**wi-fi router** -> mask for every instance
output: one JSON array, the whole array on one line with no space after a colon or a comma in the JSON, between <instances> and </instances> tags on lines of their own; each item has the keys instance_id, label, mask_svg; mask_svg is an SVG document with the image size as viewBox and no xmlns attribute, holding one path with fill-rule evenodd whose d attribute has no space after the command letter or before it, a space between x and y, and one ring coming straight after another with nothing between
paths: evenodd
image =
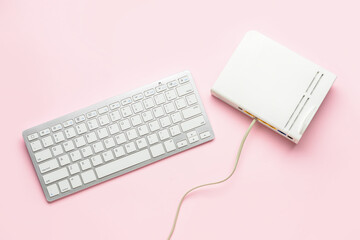
<instances>
[{"instance_id":1,"label":"wi-fi router","mask_svg":"<svg viewBox=\"0 0 360 240\"><path fill-rule=\"evenodd\" d=\"M336 76L318 65L302 57L290 50L265 36L255 31L251 31L246 34L217 80L211 90L212 94L218 98L251 117L256 118L263 124L293 142L298 143L335 80Z\"/></svg>"}]
</instances>

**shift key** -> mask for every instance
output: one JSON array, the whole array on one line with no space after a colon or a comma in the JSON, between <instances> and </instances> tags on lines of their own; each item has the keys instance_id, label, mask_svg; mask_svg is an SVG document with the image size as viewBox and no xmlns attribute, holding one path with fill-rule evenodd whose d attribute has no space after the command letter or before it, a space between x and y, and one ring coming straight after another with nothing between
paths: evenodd
<instances>
[{"instance_id":1,"label":"shift key","mask_svg":"<svg viewBox=\"0 0 360 240\"><path fill-rule=\"evenodd\" d=\"M57 181L61 179L69 176L68 172L65 166L64 168L54 171L45 175L43 175L43 177L45 184L49 184L53 182Z\"/></svg>"},{"instance_id":2,"label":"shift key","mask_svg":"<svg viewBox=\"0 0 360 240\"><path fill-rule=\"evenodd\" d=\"M181 125L182 130L185 132L189 130L193 129L205 124L206 123L204 118L201 114L201 116L199 116L190 120L183 122Z\"/></svg>"}]
</instances>

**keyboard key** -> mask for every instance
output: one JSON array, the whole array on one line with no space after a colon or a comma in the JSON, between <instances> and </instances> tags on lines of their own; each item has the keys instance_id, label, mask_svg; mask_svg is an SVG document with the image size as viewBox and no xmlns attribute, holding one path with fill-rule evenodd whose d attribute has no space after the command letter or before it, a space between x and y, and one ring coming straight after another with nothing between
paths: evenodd
<instances>
[{"instance_id":1,"label":"keyboard key","mask_svg":"<svg viewBox=\"0 0 360 240\"><path fill-rule=\"evenodd\" d=\"M135 129L132 129L126 132L127 138L131 141L133 139L137 138L138 135L137 134Z\"/></svg>"},{"instance_id":2,"label":"keyboard key","mask_svg":"<svg viewBox=\"0 0 360 240\"><path fill-rule=\"evenodd\" d=\"M173 123L177 123L182 121L182 118L180 112L176 112L170 116L172 117L171 118Z\"/></svg>"},{"instance_id":3,"label":"keyboard key","mask_svg":"<svg viewBox=\"0 0 360 240\"><path fill-rule=\"evenodd\" d=\"M182 109L182 113L185 119L191 118L192 117L201 113L201 110L199 106L197 105L190 107L183 110Z\"/></svg>"},{"instance_id":4,"label":"keyboard key","mask_svg":"<svg viewBox=\"0 0 360 240\"><path fill-rule=\"evenodd\" d=\"M43 150L34 154L35 156L35 158L37 162L41 162L48 159L52 157L52 155L50 151L50 149L47 149Z\"/></svg>"},{"instance_id":5,"label":"keyboard key","mask_svg":"<svg viewBox=\"0 0 360 240\"><path fill-rule=\"evenodd\" d=\"M166 117L160 118L160 123L163 128L164 128L171 125L171 121L169 117L168 116L164 116Z\"/></svg>"},{"instance_id":6,"label":"keyboard key","mask_svg":"<svg viewBox=\"0 0 360 240\"><path fill-rule=\"evenodd\" d=\"M178 85L178 81L177 80L173 80L175 81L172 81L167 84L169 88L176 87Z\"/></svg>"},{"instance_id":7,"label":"keyboard key","mask_svg":"<svg viewBox=\"0 0 360 240\"><path fill-rule=\"evenodd\" d=\"M49 160L43 163L39 164L39 168L41 173L45 173L54 169L55 169L59 167L59 165L56 159L53 159Z\"/></svg>"},{"instance_id":8,"label":"keyboard key","mask_svg":"<svg viewBox=\"0 0 360 240\"><path fill-rule=\"evenodd\" d=\"M207 132L204 132L200 134L200 138L203 139L211 136L210 132L209 131L205 131Z\"/></svg>"},{"instance_id":9,"label":"keyboard key","mask_svg":"<svg viewBox=\"0 0 360 240\"><path fill-rule=\"evenodd\" d=\"M155 94L154 99L157 105L159 105L163 103L165 103L165 101L166 101L164 96L161 92L161 94L156 95Z\"/></svg>"},{"instance_id":10,"label":"keyboard key","mask_svg":"<svg viewBox=\"0 0 360 240\"><path fill-rule=\"evenodd\" d=\"M41 131L40 132L40 136L44 136L50 134L50 129L46 128L48 129L45 129Z\"/></svg>"},{"instance_id":11,"label":"keyboard key","mask_svg":"<svg viewBox=\"0 0 360 240\"><path fill-rule=\"evenodd\" d=\"M173 126L169 128L170 132L173 137L177 135L181 134L181 133L180 129L178 125L174 125L176 126Z\"/></svg>"},{"instance_id":12,"label":"keyboard key","mask_svg":"<svg viewBox=\"0 0 360 240\"><path fill-rule=\"evenodd\" d=\"M171 139L166 141L165 140L164 145L165 147L167 152L170 152L175 150L176 148L174 141Z\"/></svg>"},{"instance_id":13,"label":"keyboard key","mask_svg":"<svg viewBox=\"0 0 360 240\"><path fill-rule=\"evenodd\" d=\"M123 146L118 146L120 147L114 148L114 151L116 158L120 157L126 154L124 149Z\"/></svg>"},{"instance_id":14,"label":"keyboard key","mask_svg":"<svg viewBox=\"0 0 360 240\"><path fill-rule=\"evenodd\" d=\"M196 131L192 131L190 132L189 132L186 134L188 138L190 138L196 136L197 136L197 132Z\"/></svg>"},{"instance_id":15,"label":"keyboard key","mask_svg":"<svg viewBox=\"0 0 360 240\"><path fill-rule=\"evenodd\" d=\"M77 135L76 134L76 133L74 128L72 127L65 129L65 135L67 139L69 139Z\"/></svg>"},{"instance_id":16,"label":"keyboard key","mask_svg":"<svg viewBox=\"0 0 360 240\"><path fill-rule=\"evenodd\" d=\"M133 100L136 101L141 100L143 98L143 94L142 93L138 93L140 94L137 94L133 96Z\"/></svg>"},{"instance_id":17,"label":"keyboard key","mask_svg":"<svg viewBox=\"0 0 360 240\"><path fill-rule=\"evenodd\" d=\"M114 159L114 158L113 154L111 150L105 152L104 153L103 151L102 156L105 162L109 161Z\"/></svg>"},{"instance_id":18,"label":"keyboard key","mask_svg":"<svg viewBox=\"0 0 360 240\"><path fill-rule=\"evenodd\" d=\"M44 147L46 148L54 144L54 143L51 136L48 136L44 138L43 137L42 142Z\"/></svg>"},{"instance_id":19,"label":"keyboard key","mask_svg":"<svg viewBox=\"0 0 360 240\"><path fill-rule=\"evenodd\" d=\"M38 140L31 142L31 145L30 143L33 152L35 152L43 148L42 147L42 146L40 141Z\"/></svg>"},{"instance_id":20,"label":"keyboard key","mask_svg":"<svg viewBox=\"0 0 360 240\"><path fill-rule=\"evenodd\" d=\"M74 121L72 119L65 121L63 124L64 128L71 126L74 124Z\"/></svg>"},{"instance_id":21,"label":"keyboard key","mask_svg":"<svg viewBox=\"0 0 360 240\"><path fill-rule=\"evenodd\" d=\"M190 84L186 84L184 85L183 85L179 87L176 88L177 92L180 97L189 93L193 92L193 89L191 85Z\"/></svg>"},{"instance_id":22,"label":"keyboard key","mask_svg":"<svg viewBox=\"0 0 360 240\"><path fill-rule=\"evenodd\" d=\"M148 98L147 100L146 98L143 102L144 105L146 109L147 109L151 108L155 106L154 102L152 98Z\"/></svg>"},{"instance_id":23,"label":"keyboard key","mask_svg":"<svg viewBox=\"0 0 360 240\"><path fill-rule=\"evenodd\" d=\"M155 90L152 88L153 89L149 89L144 92L145 96L148 97L155 94Z\"/></svg>"},{"instance_id":24,"label":"keyboard key","mask_svg":"<svg viewBox=\"0 0 360 240\"><path fill-rule=\"evenodd\" d=\"M120 134L115 136L115 140L117 144L122 144L126 142L126 138L124 133L122 133Z\"/></svg>"},{"instance_id":25,"label":"keyboard key","mask_svg":"<svg viewBox=\"0 0 360 240\"><path fill-rule=\"evenodd\" d=\"M65 138L63 132L57 132L59 133L55 133L53 136L55 141L55 143L59 143L65 140Z\"/></svg>"},{"instance_id":26,"label":"keyboard key","mask_svg":"<svg viewBox=\"0 0 360 240\"><path fill-rule=\"evenodd\" d=\"M184 147L188 144L186 140L183 140L179 142L178 141L177 146L179 148Z\"/></svg>"},{"instance_id":27,"label":"keyboard key","mask_svg":"<svg viewBox=\"0 0 360 240\"><path fill-rule=\"evenodd\" d=\"M98 112L100 115L105 113L109 111L109 109L106 105L105 107L103 107L99 109L98 108Z\"/></svg>"},{"instance_id":28,"label":"keyboard key","mask_svg":"<svg viewBox=\"0 0 360 240\"><path fill-rule=\"evenodd\" d=\"M188 76L186 76L179 79L180 84L182 84L188 82L190 80Z\"/></svg>"},{"instance_id":29,"label":"keyboard key","mask_svg":"<svg viewBox=\"0 0 360 240\"><path fill-rule=\"evenodd\" d=\"M81 179L80 179L79 175L74 176L69 178L71 184L73 188L76 188L82 185Z\"/></svg>"},{"instance_id":30,"label":"keyboard key","mask_svg":"<svg viewBox=\"0 0 360 240\"><path fill-rule=\"evenodd\" d=\"M117 110L115 111L114 111L109 114L112 122L114 122L120 120L121 118L120 112Z\"/></svg>"},{"instance_id":31,"label":"keyboard key","mask_svg":"<svg viewBox=\"0 0 360 240\"><path fill-rule=\"evenodd\" d=\"M94 143L92 146L94 150L95 153L98 153L104 150L104 147L101 141L100 142Z\"/></svg>"},{"instance_id":32,"label":"keyboard key","mask_svg":"<svg viewBox=\"0 0 360 240\"><path fill-rule=\"evenodd\" d=\"M78 163L75 163L69 166L68 167L71 175L75 174L80 172L80 169Z\"/></svg>"},{"instance_id":33,"label":"keyboard key","mask_svg":"<svg viewBox=\"0 0 360 240\"><path fill-rule=\"evenodd\" d=\"M120 102L115 102L111 104L110 105L110 109L113 110L120 107Z\"/></svg>"},{"instance_id":34,"label":"keyboard key","mask_svg":"<svg viewBox=\"0 0 360 240\"><path fill-rule=\"evenodd\" d=\"M82 123L76 126L77 133L79 134L79 135L87 132L87 129L85 123Z\"/></svg>"},{"instance_id":35,"label":"keyboard key","mask_svg":"<svg viewBox=\"0 0 360 240\"><path fill-rule=\"evenodd\" d=\"M85 136L88 143L91 143L97 141L97 137L95 133L96 132L91 132L85 135Z\"/></svg>"},{"instance_id":36,"label":"keyboard key","mask_svg":"<svg viewBox=\"0 0 360 240\"><path fill-rule=\"evenodd\" d=\"M134 142L130 142L130 143L125 144L125 148L127 153L131 153L135 151L136 149Z\"/></svg>"},{"instance_id":37,"label":"keyboard key","mask_svg":"<svg viewBox=\"0 0 360 240\"><path fill-rule=\"evenodd\" d=\"M188 105L191 105L198 102L197 101L195 94L192 94L186 97L186 98Z\"/></svg>"},{"instance_id":38,"label":"keyboard key","mask_svg":"<svg viewBox=\"0 0 360 240\"><path fill-rule=\"evenodd\" d=\"M54 132L58 131L62 129L62 125L60 124L58 124L52 127L51 128L52 131Z\"/></svg>"},{"instance_id":39,"label":"keyboard key","mask_svg":"<svg viewBox=\"0 0 360 240\"><path fill-rule=\"evenodd\" d=\"M66 179L64 180L59 182L59 187L61 192L65 192L70 190L71 188L68 180Z\"/></svg>"},{"instance_id":40,"label":"keyboard key","mask_svg":"<svg viewBox=\"0 0 360 240\"><path fill-rule=\"evenodd\" d=\"M122 131L129 129L131 127L130 123L131 122L127 119L120 121L120 126L121 130L124 130Z\"/></svg>"},{"instance_id":41,"label":"keyboard key","mask_svg":"<svg viewBox=\"0 0 360 240\"><path fill-rule=\"evenodd\" d=\"M108 133L106 128L103 128L99 129L96 131L99 138L100 139L104 139L102 138L108 137Z\"/></svg>"},{"instance_id":42,"label":"keyboard key","mask_svg":"<svg viewBox=\"0 0 360 240\"><path fill-rule=\"evenodd\" d=\"M165 84L161 84L163 85L160 85L155 88L157 92L161 92L166 90L167 88Z\"/></svg>"},{"instance_id":43,"label":"keyboard key","mask_svg":"<svg viewBox=\"0 0 360 240\"><path fill-rule=\"evenodd\" d=\"M166 97L168 101L170 101L177 98L177 96L175 90L170 90L166 92L165 93Z\"/></svg>"},{"instance_id":44,"label":"keyboard key","mask_svg":"<svg viewBox=\"0 0 360 240\"><path fill-rule=\"evenodd\" d=\"M59 169L44 175L43 176L43 177L45 184L49 184L51 183L59 180L69 176L67 169L65 167L60 169Z\"/></svg>"},{"instance_id":45,"label":"keyboard key","mask_svg":"<svg viewBox=\"0 0 360 240\"><path fill-rule=\"evenodd\" d=\"M186 107L186 103L184 99L185 98L181 98L175 101L175 103L178 110L179 108L179 110L185 107Z\"/></svg>"},{"instance_id":46,"label":"keyboard key","mask_svg":"<svg viewBox=\"0 0 360 240\"><path fill-rule=\"evenodd\" d=\"M146 138L141 138L137 140L136 139L136 143L139 150L140 149L147 147L147 143L145 139Z\"/></svg>"},{"instance_id":47,"label":"keyboard key","mask_svg":"<svg viewBox=\"0 0 360 240\"><path fill-rule=\"evenodd\" d=\"M154 115L156 118L160 117L164 115L164 111L163 111L162 107L158 107L153 109Z\"/></svg>"},{"instance_id":48,"label":"keyboard key","mask_svg":"<svg viewBox=\"0 0 360 240\"><path fill-rule=\"evenodd\" d=\"M61 167L62 166L69 164L70 164L70 159L68 155L66 153L65 155L59 156L58 159L60 163Z\"/></svg>"},{"instance_id":49,"label":"keyboard key","mask_svg":"<svg viewBox=\"0 0 360 240\"><path fill-rule=\"evenodd\" d=\"M131 114L132 116L132 112L130 107L128 106L120 109L123 117L125 118L130 116Z\"/></svg>"},{"instance_id":50,"label":"keyboard key","mask_svg":"<svg viewBox=\"0 0 360 240\"><path fill-rule=\"evenodd\" d=\"M94 172L91 168L91 170L89 170L85 172L81 173L82 181L83 179L84 184L87 184L88 183L96 180L96 177Z\"/></svg>"},{"instance_id":51,"label":"keyboard key","mask_svg":"<svg viewBox=\"0 0 360 240\"><path fill-rule=\"evenodd\" d=\"M144 122L147 122L153 119L153 117L151 111L147 111L142 113L141 114L141 115L143 119Z\"/></svg>"},{"instance_id":52,"label":"keyboard key","mask_svg":"<svg viewBox=\"0 0 360 240\"><path fill-rule=\"evenodd\" d=\"M72 140L70 140L68 141L63 143L64 150L67 152L73 150L75 147Z\"/></svg>"},{"instance_id":53,"label":"keyboard key","mask_svg":"<svg viewBox=\"0 0 360 240\"><path fill-rule=\"evenodd\" d=\"M110 125L108 128L111 135L113 135L119 132L120 131L119 127L117 123L113 123L115 124Z\"/></svg>"},{"instance_id":54,"label":"keyboard key","mask_svg":"<svg viewBox=\"0 0 360 240\"><path fill-rule=\"evenodd\" d=\"M139 133L140 136L143 136L149 133L149 129L148 129L147 125L141 125L143 126L139 126L137 129Z\"/></svg>"},{"instance_id":55,"label":"keyboard key","mask_svg":"<svg viewBox=\"0 0 360 240\"><path fill-rule=\"evenodd\" d=\"M140 115L136 115L132 117L131 116L131 121L133 126L136 126L141 124L142 122Z\"/></svg>"},{"instance_id":56,"label":"keyboard key","mask_svg":"<svg viewBox=\"0 0 360 240\"><path fill-rule=\"evenodd\" d=\"M89 159L85 159L85 160L79 162L82 170L86 170L92 167Z\"/></svg>"},{"instance_id":57,"label":"keyboard key","mask_svg":"<svg viewBox=\"0 0 360 240\"><path fill-rule=\"evenodd\" d=\"M71 156L72 161L77 161L81 159L81 155L79 150L75 150L77 151L74 151L70 153L70 158Z\"/></svg>"},{"instance_id":58,"label":"keyboard key","mask_svg":"<svg viewBox=\"0 0 360 240\"><path fill-rule=\"evenodd\" d=\"M170 113L174 112L175 111L175 107L173 103L171 102L169 103L164 105L165 112L169 114Z\"/></svg>"},{"instance_id":59,"label":"keyboard key","mask_svg":"<svg viewBox=\"0 0 360 240\"><path fill-rule=\"evenodd\" d=\"M53 156L57 156L63 153L63 149L62 149L61 145L59 145L55 146L51 147L51 148L53 155Z\"/></svg>"},{"instance_id":60,"label":"keyboard key","mask_svg":"<svg viewBox=\"0 0 360 240\"><path fill-rule=\"evenodd\" d=\"M166 139L170 137L169 132L168 134L168 130L165 129L158 132L158 133L161 141Z\"/></svg>"},{"instance_id":61,"label":"keyboard key","mask_svg":"<svg viewBox=\"0 0 360 240\"><path fill-rule=\"evenodd\" d=\"M85 116L83 115L81 115L75 118L75 122L78 123L84 121L85 121Z\"/></svg>"},{"instance_id":62,"label":"keyboard key","mask_svg":"<svg viewBox=\"0 0 360 240\"><path fill-rule=\"evenodd\" d=\"M157 135L156 134L152 134L148 136L147 137L148 141L150 145L157 143L159 141Z\"/></svg>"},{"instance_id":63,"label":"keyboard key","mask_svg":"<svg viewBox=\"0 0 360 240\"><path fill-rule=\"evenodd\" d=\"M109 149L110 148L111 148L115 146L115 143L113 137L110 137L104 140L105 148Z\"/></svg>"},{"instance_id":64,"label":"keyboard key","mask_svg":"<svg viewBox=\"0 0 360 240\"><path fill-rule=\"evenodd\" d=\"M103 162L100 155L97 155L90 158L90 161L91 159L93 165L96 166L97 166L103 163Z\"/></svg>"},{"instance_id":65,"label":"keyboard key","mask_svg":"<svg viewBox=\"0 0 360 240\"><path fill-rule=\"evenodd\" d=\"M56 184L55 184L48 186L47 189L50 197L53 197L59 194L59 190Z\"/></svg>"},{"instance_id":66,"label":"keyboard key","mask_svg":"<svg viewBox=\"0 0 360 240\"><path fill-rule=\"evenodd\" d=\"M159 124L157 120L155 120L149 123L150 132L151 130L152 132L155 131L159 130L160 128Z\"/></svg>"},{"instance_id":67,"label":"keyboard key","mask_svg":"<svg viewBox=\"0 0 360 240\"><path fill-rule=\"evenodd\" d=\"M75 144L77 148L81 147L87 144L86 143L86 142L84 137L82 136L79 137L74 139Z\"/></svg>"},{"instance_id":68,"label":"keyboard key","mask_svg":"<svg viewBox=\"0 0 360 240\"><path fill-rule=\"evenodd\" d=\"M134 104L133 103L132 107L135 114L140 112L143 111L143 107L141 102L138 102Z\"/></svg>"},{"instance_id":69,"label":"keyboard key","mask_svg":"<svg viewBox=\"0 0 360 240\"><path fill-rule=\"evenodd\" d=\"M203 116L202 115L195 118L189 120L182 123L181 122L181 127L184 132L188 131L189 130L193 129L205 124L205 120Z\"/></svg>"},{"instance_id":70,"label":"keyboard key","mask_svg":"<svg viewBox=\"0 0 360 240\"><path fill-rule=\"evenodd\" d=\"M151 159L148 149L144 149L135 153L119 159L108 163L99 167L95 168L98 177L101 178L112 174L122 170L140 163L148 160Z\"/></svg>"},{"instance_id":71,"label":"keyboard key","mask_svg":"<svg viewBox=\"0 0 360 240\"><path fill-rule=\"evenodd\" d=\"M27 137L29 141L31 141L37 139L39 137L38 133L34 133L27 136Z\"/></svg>"},{"instance_id":72,"label":"keyboard key","mask_svg":"<svg viewBox=\"0 0 360 240\"><path fill-rule=\"evenodd\" d=\"M94 117L98 115L97 114L96 110L94 110L86 114L87 118L89 119Z\"/></svg>"},{"instance_id":73,"label":"keyboard key","mask_svg":"<svg viewBox=\"0 0 360 240\"><path fill-rule=\"evenodd\" d=\"M90 146L87 146L85 147L80 150L82 154L83 157L85 158L93 154L92 150Z\"/></svg>"},{"instance_id":74,"label":"keyboard key","mask_svg":"<svg viewBox=\"0 0 360 240\"><path fill-rule=\"evenodd\" d=\"M110 121L107 115L103 115L98 118L98 119L101 126L102 126L106 125L110 123Z\"/></svg>"},{"instance_id":75,"label":"keyboard key","mask_svg":"<svg viewBox=\"0 0 360 240\"><path fill-rule=\"evenodd\" d=\"M198 141L199 139L200 138L196 135L197 136L189 137L188 140L190 144Z\"/></svg>"},{"instance_id":76,"label":"keyboard key","mask_svg":"<svg viewBox=\"0 0 360 240\"><path fill-rule=\"evenodd\" d=\"M132 102L131 98L125 98L127 99L123 99L121 102L123 106L124 104L124 106L131 103Z\"/></svg>"},{"instance_id":77,"label":"keyboard key","mask_svg":"<svg viewBox=\"0 0 360 240\"><path fill-rule=\"evenodd\" d=\"M165 153L165 151L162 145L162 143L160 143L151 147L150 148L151 153L153 157L157 157Z\"/></svg>"},{"instance_id":78,"label":"keyboard key","mask_svg":"<svg viewBox=\"0 0 360 240\"><path fill-rule=\"evenodd\" d=\"M89 121L88 120L87 124L90 131L91 131L99 127L97 120L98 119L93 119Z\"/></svg>"}]
</instances>

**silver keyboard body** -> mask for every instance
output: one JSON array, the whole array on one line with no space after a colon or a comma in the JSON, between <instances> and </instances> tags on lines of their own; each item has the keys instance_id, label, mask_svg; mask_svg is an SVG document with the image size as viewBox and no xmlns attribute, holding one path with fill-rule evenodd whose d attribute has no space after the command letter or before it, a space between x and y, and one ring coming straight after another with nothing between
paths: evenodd
<instances>
[{"instance_id":1,"label":"silver keyboard body","mask_svg":"<svg viewBox=\"0 0 360 240\"><path fill-rule=\"evenodd\" d=\"M50 202L82 190L183 151L214 139L214 134L190 72L185 71L161 80L98 103L42 124L24 131L23 137L34 167L46 198Z\"/></svg>"}]
</instances>

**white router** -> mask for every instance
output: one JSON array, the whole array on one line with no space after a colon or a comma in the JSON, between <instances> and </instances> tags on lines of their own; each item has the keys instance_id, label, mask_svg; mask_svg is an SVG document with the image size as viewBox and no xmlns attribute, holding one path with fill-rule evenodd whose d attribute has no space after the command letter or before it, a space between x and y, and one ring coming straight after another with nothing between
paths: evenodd
<instances>
[{"instance_id":1,"label":"white router","mask_svg":"<svg viewBox=\"0 0 360 240\"><path fill-rule=\"evenodd\" d=\"M263 124L281 135L294 142L298 143L328 92L336 78L334 74L315 64L265 36L255 31L251 31L246 34L244 38L237 48L211 90L212 94L235 108L248 115L259 120Z\"/></svg>"}]
</instances>

